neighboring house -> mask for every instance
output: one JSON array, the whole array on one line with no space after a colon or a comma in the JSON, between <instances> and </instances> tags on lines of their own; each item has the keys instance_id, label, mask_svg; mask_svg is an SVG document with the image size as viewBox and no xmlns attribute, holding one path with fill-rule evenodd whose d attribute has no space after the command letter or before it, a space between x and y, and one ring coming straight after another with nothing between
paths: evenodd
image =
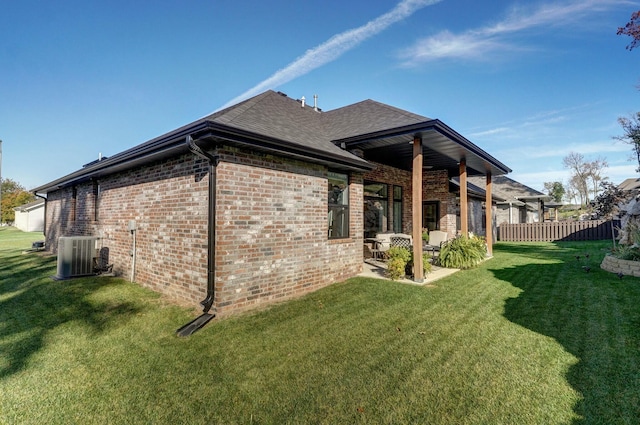
<instances>
[{"instance_id":1,"label":"neighboring house","mask_svg":"<svg viewBox=\"0 0 640 425\"><path fill-rule=\"evenodd\" d=\"M14 208L15 214L14 226L19 229L26 232L34 232L43 231L44 227L45 207L45 202L42 198L37 200Z\"/></svg>"},{"instance_id":2,"label":"neighboring house","mask_svg":"<svg viewBox=\"0 0 640 425\"><path fill-rule=\"evenodd\" d=\"M478 186L470 181L477 181L478 179L470 177L467 183L469 231L477 235L486 236L486 230L487 226L486 219L486 189ZM455 209L451 214L455 214L458 230L460 227L460 184L458 176L450 179L450 187L451 205L455 205ZM497 227L498 209L497 205L506 200L498 196L493 192L492 194L491 215L493 219L491 225L493 232L493 240L497 239Z\"/></svg>"},{"instance_id":3,"label":"neighboring house","mask_svg":"<svg viewBox=\"0 0 640 425\"><path fill-rule=\"evenodd\" d=\"M390 230L413 234L414 252L422 252L421 228L436 226L451 234L468 232L467 201L467 176L479 175L486 181L512 170L440 121L369 100L325 112L275 91L268 91L130 149L104 159L35 189L35 193L46 194L46 246L55 251L60 236L93 235L100 237L100 245L109 249L113 271L182 302L201 305L221 316L294 297L354 276L362 271L364 237ZM459 176L461 223L458 230L448 181ZM422 281L422 267L416 267L416 280Z\"/></svg>"},{"instance_id":4,"label":"neighboring house","mask_svg":"<svg viewBox=\"0 0 640 425\"><path fill-rule=\"evenodd\" d=\"M640 178L628 178L618 185L618 188L624 192L627 193L635 195L639 193L640 191Z\"/></svg>"},{"instance_id":5,"label":"neighboring house","mask_svg":"<svg viewBox=\"0 0 640 425\"><path fill-rule=\"evenodd\" d=\"M496 205L495 222L498 226L503 223L512 224L539 222L544 221L544 216L545 202L548 203L552 201L552 197L529 187L504 175L493 177L492 184L492 192L496 201ZM468 178L470 182L483 189L486 187L485 178L474 176Z\"/></svg>"}]
</instances>

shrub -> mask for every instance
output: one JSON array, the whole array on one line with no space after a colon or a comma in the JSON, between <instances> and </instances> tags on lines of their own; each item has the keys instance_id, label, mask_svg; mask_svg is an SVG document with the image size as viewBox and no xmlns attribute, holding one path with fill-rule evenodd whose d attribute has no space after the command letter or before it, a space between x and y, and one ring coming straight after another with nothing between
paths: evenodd
<instances>
[{"instance_id":1,"label":"shrub","mask_svg":"<svg viewBox=\"0 0 640 425\"><path fill-rule=\"evenodd\" d=\"M390 248L387 252L387 254L391 259L395 258L399 258L401 259L406 263L410 261L412 255L410 251L403 247L395 246Z\"/></svg>"},{"instance_id":2,"label":"shrub","mask_svg":"<svg viewBox=\"0 0 640 425\"><path fill-rule=\"evenodd\" d=\"M411 260L411 253L408 249L401 247L396 246L390 248L387 252L389 259L387 263L387 275L390 279L395 280L403 277L406 273L405 271L407 263Z\"/></svg>"},{"instance_id":3,"label":"shrub","mask_svg":"<svg viewBox=\"0 0 640 425\"><path fill-rule=\"evenodd\" d=\"M447 268L452 268L467 269L477 266L486 257L486 246L482 238L475 236L469 237L459 236L446 242L442 245L438 259L438 264Z\"/></svg>"},{"instance_id":4,"label":"shrub","mask_svg":"<svg viewBox=\"0 0 640 425\"><path fill-rule=\"evenodd\" d=\"M635 245L631 246L625 245L618 245L616 249L613 251L613 255L617 258L624 260L636 261L640 261L640 248Z\"/></svg>"},{"instance_id":5,"label":"shrub","mask_svg":"<svg viewBox=\"0 0 640 425\"><path fill-rule=\"evenodd\" d=\"M640 226L636 223L630 221L624 229L628 245L620 244L611 251L614 257L625 260L636 261L640 261Z\"/></svg>"},{"instance_id":6,"label":"shrub","mask_svg":"<svg viewBox=\"0 0 640 425\"><path fill-rule=\"evenodd\" d=\"M387 275L390 279L395 280L399 279L405 275L405 271L406 263L403 259L399 257L390 258L387 263Z\"/></svg>"},{"instance_id":7,"label":"shrub","mask_svg":"<svg viewBox=\"0 0 640 425\"><path fill-rule=\"evenodd\" d=\"M402 247L391 247L387 252L389 259L387 263L387 276L393 280L399 279L407 274L407 266L413 263L413 253L407 249ZM425 275L432 270L432 265L428 262L429 256L428 254L423 254L423 271Z\"/></svg>"},{"instance_id":8,"label":"shrub","mask_svg":"<svg viewBox=\"0 0 640 425\"><path fill-rule=\"evenodd\" d=\"M423 253L423 271L425 275L431 272L432 270L432 264L428 261L430 257L430 255L425 253L424 255Z\"/></svg>"},{"instance_id":9,"label":"shrub","mask_svg":"<svg viewBox=\"0 0 640 425\"><path fill-rule=\"evenodd\" d=\"M625 230L627 231L629 243L636 246L640 245L640 228L637 223L631 222L630 221L627 225Z\"/></svg>"}]
</instances>

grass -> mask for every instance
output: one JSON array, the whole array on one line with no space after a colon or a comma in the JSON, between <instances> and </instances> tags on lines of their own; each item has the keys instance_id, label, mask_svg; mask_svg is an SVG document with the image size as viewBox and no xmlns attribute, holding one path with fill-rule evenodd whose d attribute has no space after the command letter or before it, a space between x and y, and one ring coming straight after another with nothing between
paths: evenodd
<instances>
[{"instance_id":1,"label":"grass","mask_svg":"<svg viewBox=\"0 0 640 425\"><path fill-rule=\"evenodd\" d=\"M174 331L197 315L194 311L171 305L154 293L118 278L86 278L54 282L55 259L21 252L41 236L0 228L0 424L43 424L103 423L116 424L304 424L416 424L635 424L640 416L640 279L625 277L621 279L598 268L608 243L496 244L493 258L477 268L459 272L427 288L374 279L356 278L258 313L212 322L189 338L177 338Z\"/></svg>"}]
</instances>

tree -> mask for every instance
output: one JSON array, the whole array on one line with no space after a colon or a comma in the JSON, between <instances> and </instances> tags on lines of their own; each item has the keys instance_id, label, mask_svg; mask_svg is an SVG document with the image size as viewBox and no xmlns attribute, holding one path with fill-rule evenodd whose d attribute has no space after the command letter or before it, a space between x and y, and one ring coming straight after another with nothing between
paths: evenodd
<instances>
[{"instance_id":1,"label":"tree","mask_svg":"<svg viewBox=\"0 0 640 425\"><path fill-rule=\"evenodd\" d=\"M603 191L594 199L594 212L598 218L612 219L613 214L617 211L621 202L626 199L623 191L619 189L616 185L610 182L602 182ZM613 225L613 221L611 220L611 225L613 244L614 249L615 247L615 237Z\"/></svg>"},{"instance_id":2,"label":"tree","mask_svg":"<svg viewBox=\"0 0 640 425\"><path fill-rule=\"evenodd\" d=\"M571 171L572 174L569 183L579 195L581 205L586 205L589 201L588 179L589 173L588 164L586 163L583 155L575 152L570 152L567 156L563 158L563 166Z\"/></svg>"},{"instance_id":3,"label":"tree","mask_svg":"<svg viewBox=\"0 0 640 425\"><path fill-rule=\"evenodd\" d=\"M599 157L595 160L587 163L588 179L591 183L591 192L594 198L597 196L601 189L601 186L607 178L602 176L603 170L608 167L608 163L605 157Z\"/></svg>"},{"instance_id":4,"label":"tree","mask_svg":"<svg viewBox=\"0 0 640 425\"><path fill-rule=\"evenodd\" d=\"M0 189L2 193L1 206L2 215L0 218L0 222L5 222L12 223L15 219L15 213L14 208L32 201L35 200L35 196L29 192L26 191L24 187L17 182L11 179L2 179L0 186Z\"/></svg>"},{"instance_id":5,"label":"tree","mask_svg":"<svg viewBox=\"0 0 640 425\"><path fill-rule=\"evenodd\" d=\"M568 202L572 204L576 204L578 196L577 191L573 187L570 182L566 187L565 198Z\"/></svg>"},{"instance_id":6,"label":"tree","mask_svg":"<svg viewBox=\"0 0 640 425\"><path fill-rule=\"evenodd\" d=\"M574 199L579 201L580 206L585 206L588 202L588 195L587 188L583 180L582 180L573 174L569 181L569 186L573 195Z\"/></svg>"},{"instance_id":7,"label":"tree","mask_svg":"<svg viewBox=\"0 0 640 425\"><path fill-rule=\"evenodd\" d=\"M566 192L566 191L562 183L558 181L553 182L545 182L544 187L548 195L553 197L555 202L561 202Z\"/></svg>"},{"instance_id":8,"label":"tree","mask_svg":"<svg viewBox=\"0 0 640 425\"><path fill-rule=\"evenodd\" d=\"M593 161L586 161L583 155L575 152L570 152L567 156L563 158L563 166L572 172L569 184L578 194L582 205L587 205L591 198L591 194L594 198L600 192L602 182L608 178L603 175L603 170L609 166L605 157L599 157Z\"/></svg>"},{"instance_id":9,"label":"tree","mask_svg":"<svg viewBox=\"0 0 640 425\"><path fill-rule=\"evenodd\" d=\"M632 13L630 21L623 27L619 27L617 31L617 35L628 35L632 37L630 44L625 48L631 51L633 48L637 47L640 42L640 10L637 11Z\"/></svg>"},{"instance_id":10,"label":"tree","mask_svg":"<svg viewBox=\"0 0 640 425\"><path fill-rule=\"evenodd\" d=\"M624 135L615 137L613 138L624 142L632 146L632 150L635 155L638 165L635 172L640 172L640 112L638 112L634 115L631 115L629 118L623 117L618 118L618 121L624 131Z\"/></svg>"}]
</instances>

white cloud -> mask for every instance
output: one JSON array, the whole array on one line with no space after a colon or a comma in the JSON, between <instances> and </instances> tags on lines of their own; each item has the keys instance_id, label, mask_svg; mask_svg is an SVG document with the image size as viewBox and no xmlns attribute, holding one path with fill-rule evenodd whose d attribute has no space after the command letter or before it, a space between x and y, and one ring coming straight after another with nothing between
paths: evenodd
<instances>
[{"instance_id":1,"label":"white cloud","mask_svg":"<svg viewBox=\"0 0 640 425\"><path fill-rule=\"evenodd\" d=\"M471 138L481 138L490 136L494 136L498 134L502 134L510 131L511 130L507 127L500 127L496 128L493 128L493 129L476 132L471 133L470 132L468 136Z\"/></svg>"},{"instance_id":2,"label":"white cloud","mask_svg":"<svg viewBox=\"0 0 640 425\"><path fill-rule=\"evenodd\" d=\"M439 59L460 57L476 59L481 59L487 51L495 51L508 48L508 46L491 37L477 37L470 33L455 35L448 31L443 31L435 35L418 41L415 45L401 53L402 58L410 59L403 64L406 65L414 65L418 62L423 62L434 61Z\"/></svg>"},{"instance_id":3,"label":"white cloud","mask_svg":"<svg viewBox=\"0 0 640 425\"><path fill-rule=\"evenodd\" d=\"M335 35L325 42L311 49L284 68L280 69L268 78L225 104L219 109L223 109L262 92L267 89L272 89L303 75L319 67L335 60L348 51L354 48L369 38L383 31L391 25L407 18L419 9L439 2L442 0L401 0L391 11L380 16L357 28Z\"/></svg>"},{"instance_id":4,"label":"white cloud","mask_svg":"<svg viewBox=\"0 0 640 425\"><path fill-rule=\"evenodd\" d=\"M555 26L567 27L570 23L583 22L592 14L618 4L630 4L628 0L581 0L569 2L544 4L533 10L529 8L513 8L507 17L499 22L458 34L454 34L446 30L432 36L420 39L412 46L400 52L399 56L403 65L409 67L446 58L459 59L488 60L491 53L498 52L504 53L505 50L520 50L524 48L509 41L509 37L524 31Z\"/></svg>"}]
</instances>

